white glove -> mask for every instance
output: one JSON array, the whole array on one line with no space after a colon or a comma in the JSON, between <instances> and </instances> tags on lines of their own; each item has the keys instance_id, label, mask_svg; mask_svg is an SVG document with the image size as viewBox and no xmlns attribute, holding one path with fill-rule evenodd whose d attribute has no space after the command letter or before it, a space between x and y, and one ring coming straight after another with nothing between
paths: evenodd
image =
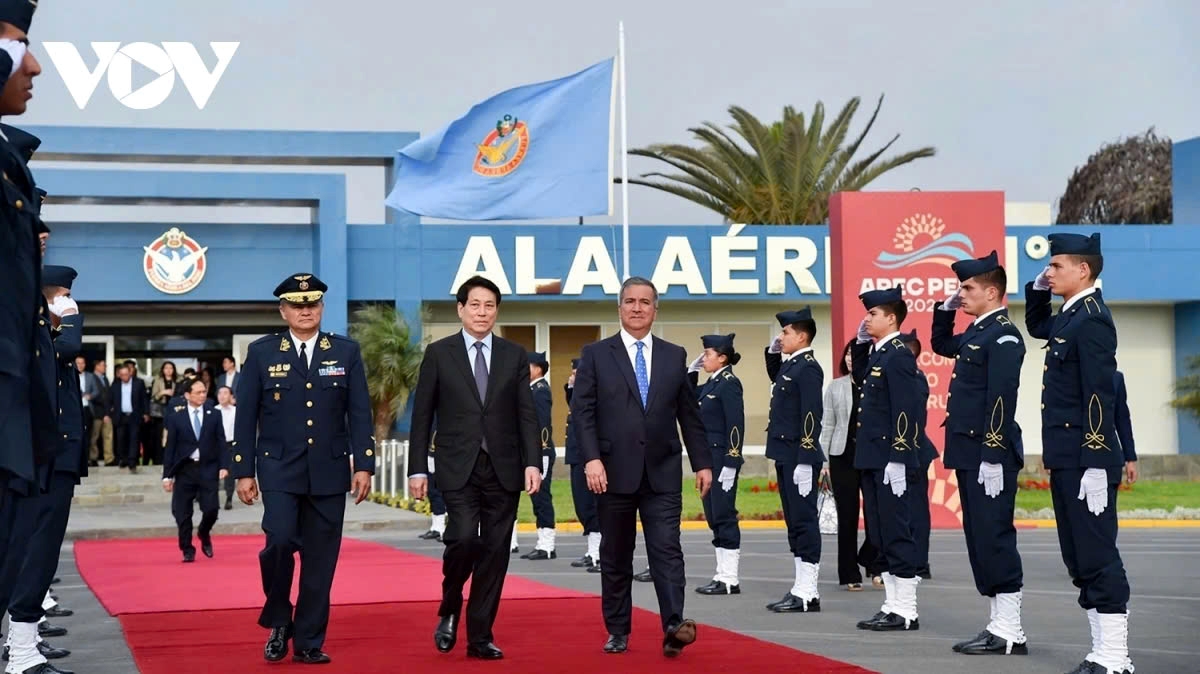
<instances>
[{"instance_id":1,"label":"white glove","mask_svg":"<svg viewBox=\"0 0 1200 674\"><path fill-rule=\"evenodd\" d=\"M899 462L889 462L884 469L884 485L890 484L893 494L897 497L902 497L906 490L906 473L904 464Z\"/></svg>"},{"instance_id":2,"label":"white glove","mask_svg":"<svg viewBox=\"0 0 1200 674\"><path fill-rule=\"evenodd\" d=\"M979 470L978 483L984 486L984 491L987 496L994 498L998 496L1003 490L1003 469L1000 464L985 462L981 462Z\"/></svg>"},{"instance_id":3,"label":"white glove","mask_svg":"<svg viewBox=\"0 0 1200 674\"><path fill-rule=\"evenodd\" d=\"M947 297L940 308L947 311L957 311L962 305L961 291L957 291Z\"/></svg>"},{"instance_id":4,"label":"white glove","mask_svg":"<svg viewBox=\"0 0 1200 674\"><path fill-rule=\"evenodd\" d=\"M1097 516L1103 513L1107 506L1107 474L1105 470L1100 468L1087 468L1082 476L1078 500L1084 500L1086 496L1088 510Z\"/></svg>"},{"instance_id":5,"label":"white glove","mask_svg":"<svg viewBox=\"0 0 1200 674\"><path fill-rule=\"evenodd\" d=\"M723 490L728 492L732 489L736 476L736 471L733 467L728 466L723 467L718 477L718 482L720 482Z\"/></svg>"},{"instance_id":6,"label":"white glove","mask_svg":"<svg viewBox=\"0 0 1200 674\"><path fill-rule=\"evenodd\" d=\"M866 329L867 320L865 317L860 324L858 329L856 338L858 343L866 343L872 341L872 338Z\"/></svg>"},{"instance_id":7,"label":"white glove","mask_svg":"<svg viewBox=\"0 0 1200 674\"><path fill-rule=\"evenodd\" d=\"M797 485L800 497L806 497L812 490L813 483L812 476L812 470L811 466L805 465L799 465L794 469L793 476L793 482Z\"/></svg>"},{"instance_id":8,"label":"white glove","mask_svg":"<svg viewBox=\"0 0 1200 674\"><path fill-rule=\"evenodd\" d=\"M23 43L19 41L11 39L0 39L0 49L8 53L12 60L12 68L9 77L16 73L23 63L23 59L27 51L27 46Z\"/></svg>"},{"instance_id":9,"label":"white glove","mask_svg":"<svg viewBox=\"0 0 1200 674\"><path fill-rule=\"evenodd\" d=\"M65 295L58 295L49 305L50 312L57 317L62 318L63 316L77 314L78 312L78 306L74 299Z\"/></svg>"},{"instance_id":10,"label":"white glove","mask_svg":"<svg viewBox=\"0 0 1200 674\"><path fill-rule=\"evenodd\" d=\"M703 361L704 355L702 354L691 363L688 369L688 373L694 372L698 372L702 371L703 367L702 363Z\"/></svg>"},{"instance_id":11,"label":"white glove","mask_svg":"<svg viewBox=\"0 0 1200 674\"><path fill-rule=\"evenodd\" d=\"M1050 289L1047 276L1049 265L1040 272L1033 282L1033 289L1044 291Z\"/></svg>"},{"instance_id":12,"label":"white glove","mask_svg":"<svg viewBox=\"0 0 1200 674\"><path fill-rule=\"evenodd\" d=\"M550 459L551 458L547 456L543 456L542 460L541 479L544 480L548 471Z\"/></svg>"},{"instance_id":13,"label":"white glove","mask_svg":"<svg viewBox=\"0 0 1200 674\"><path fill-rule=\"evenodd\" d=\"M774 354L781 353L782 349L782 337L777 335L773 340L771 344L768 349L768 352Z\"/></svg>"}]
</instances>

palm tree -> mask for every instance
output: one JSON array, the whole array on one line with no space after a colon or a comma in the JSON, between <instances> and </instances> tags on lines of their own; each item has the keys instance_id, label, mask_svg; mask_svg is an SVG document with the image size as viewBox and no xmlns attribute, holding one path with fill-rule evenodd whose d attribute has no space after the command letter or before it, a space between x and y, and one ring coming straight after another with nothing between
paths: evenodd
<instances>
[{"instance_id":1,"label":"palm tree","mask_svg":"<svg viewBox=\"0 0 1200 674\"><path fill-rule=\"evenodd\" d=\"M1188 364L1188 373L1184 376L1177 379L1176 386L1177 397L1170 403L1174 408L1186 412L1200 421L1200 356L1190 356Z\"/></svg>"},{"instance_id":2,"label":"palm tree","mask_svg":"<svg viewBox=\"0 0 1200 674\"><path fill-rule=\"evenodd\" d=\"M416 386L426 340L413 341L411 328L401 312L390 304L371 304L355 312L350 327L350 335L360 344L374 415L375 437L381 441L387 438L394 423L405 407L410 393Z\"/></svg>"},{"instance_id":3,"label":"palm tree","mask_svg":"<svg viewBox=\"0 0 1200 674\"><path fill-rule=\"evenodd\" d=\"M688 130L704 144L700 149L678 144L661 144L629 151L634 155L659 159L684 173L680 174L646 173L641 178L661 178L667 182L631 179L629 183L647 186L680 196L721 214L730 223L765 224L824 224L828 217L828 198L834 192L860 190L884 173L920 158L934 156L935 148L925 147L880 161L880 157L900 138L898 134L882 147L860 160L850 164L878 115L883 99L882 94L868 123L855 140L844 146L852 117L860 105L858 96L851 99L826 129L824 104L817 102L809 120L790 106L784 107L782 120L767 126L743 108L734 105L728 109L735 123L729 127L749 146L747 150L718 125L710 122Z\"/></svg>"}]
</instances>

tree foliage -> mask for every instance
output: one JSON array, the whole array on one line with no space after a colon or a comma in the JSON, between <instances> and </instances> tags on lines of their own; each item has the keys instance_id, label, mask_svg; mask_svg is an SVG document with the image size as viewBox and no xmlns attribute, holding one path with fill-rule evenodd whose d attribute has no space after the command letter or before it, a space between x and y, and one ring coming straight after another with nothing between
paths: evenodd
<instances>
[{"instance_id":1,"label":"tree foliage","mask_svg":"<svg viewBox=\"0 0 1200 674\"><path fill-rule=\"evenodd\" d=\"M1188 367L1188 374L1178 379L1176 385L1176 398L1171 402L1172 407L1190 414L1200 421L1200 355L1190 357Z\"/></svg>"},{"instance_id":2,"label":"tree foliage","mask_svg":"<svg viewBox=\"0 0 1200 674\"><path fill-rule=\"evenodd\" d=\"M1172 188L1171 140L1156 136L1152 127L1143 134L1105 145L1092 155L1082 167L1076 168L1059 203L1058 224L1167 224L1172 222Z\"/></svg>"},{"instance_id":3,"label":"tree foliage","mask_svg":"<svg viewBox=\"0 0 1200 674\"><path fill-rule=\"evenodd\" d=\"M397 418L403 411L410 393L416 386L426 340L413 340L412 330L402 313L391 304L370 304L354 313L349 330L350 334L360 345L373 409L377 440L385 439Z\"/></svg>"},{"instance_id":4,"label":"tree foliage","mask_svg":"<svg viewBox=\"0 0 1200 674\"><path fill-rule=\"evenodd\" d=\"M918 159L935 155L935 149L928 146L881 160L900 135L855 162L854 158L878 116L883 99L882 95L864 129L847 144L852 119L861 102L854 96L826 126L824 104L818 101L808 119L789 105L783 109L783 118L768 126L742 107L732 106L728 109L735 122L727 128L742 141L710 121L688 130L702 143L699 148L678 144L659 144L629 151L634 155L656 159L676 169L681 173L650 172L628 182L675 194L721 214L727 222L754 224L822 224L828 221L828 198L834 192L860 190L884 173Z\"/></svg>"}]
</instances>

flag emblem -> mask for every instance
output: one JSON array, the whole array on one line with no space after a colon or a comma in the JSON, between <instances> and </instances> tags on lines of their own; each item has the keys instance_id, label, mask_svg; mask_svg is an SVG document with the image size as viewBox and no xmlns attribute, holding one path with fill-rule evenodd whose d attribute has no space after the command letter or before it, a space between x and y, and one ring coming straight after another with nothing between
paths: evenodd
<instances>
[{"instance_id":1,"label":"flag emblem","mask_svg":"<svg viewBox=\"0 0 1200 674\"><path fill-rule=\"evenodd\" d=\"M507 113L503 118L497 121L495 129L491 131L477 147L473 168L474 172L485 177L502 177L514 171L522 162L526 156L529 144L529 133L527 124Z\"/></svg>"}]
</instances>

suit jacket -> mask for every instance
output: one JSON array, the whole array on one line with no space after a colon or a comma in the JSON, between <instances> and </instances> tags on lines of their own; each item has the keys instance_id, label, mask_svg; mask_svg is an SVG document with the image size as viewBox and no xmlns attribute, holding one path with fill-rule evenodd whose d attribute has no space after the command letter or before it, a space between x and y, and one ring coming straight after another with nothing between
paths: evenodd
<instances>
[{"instance_id":1,"label":"suit jacket","mask_svg":"<svg viewBox=\"0 0 1200 674\"><path fill-rule=\"evenodd\" d=\"M855 402L852 377L847 375L833 379L826 388L823 397L822 412L822 427L819 440L821 446L830 457L844 455L847 443L852 406Z\"/></svg>"},{"instance_id":2,"label":"suit jacket","mask_svg":"<svg viewBox=\"0 0 1200 674\"><path fill-rule=\"evenodd\" d=\"M682 485L682 449L679 432L681 427L693 471L713 468L713 458L705 441L706 436L695 391L687 375L687 354L682 347L651 336L650 383L646 407L642 404L633 367L619 332L611 337L583 347L571 401L571 415L584 461L600 460L605 464L609 493L632 494L638 491L645 476L653 491L660 493L680 492Z\"/></svg>"},{"instance_id":3,"label":"suit jacket","mask_svg":"<svg viewBox=\"0 0 1200 674\"><path fill-rule=\"evenodd\" d=\"M493 334L489 376L485 401L480 399L463 335L460 331L427 346L421 367L413 404L408 471L410 475L430 472L427 463L433 420L437 417L437 487L443 491L461 490L469 479L485 438L490 459L501 486L510 492L524 490L524 472L527 467L542 469L537 417L530 388L527 354L523 347Z\"/></svg>"},{"instance_id":4,"label":"suit jacket","mask_svg":"<svg viewBox=\"0 0 1200 674\"><path fill-rule=\"evenodd\" d=\"M221 387L228 385L232 392L236 393L237 388L237 384L240 378L240 372L235 370L233 376L233 380L230 384L226 384L225 381L226 373L223 371L215 376L214 383L210 392L210 397L215 397L215 391Z\"/></svg>"},{"instance_id":5,"label":"suit jacket","mask_svg":"<svg viewBox=\"0 0 1200 674\"><path fill-rule=\"evenodd\" d=\"M375 472L372 410L359 344L350 338L322 331L318 334L307 375L302 374L303 365L288 331L260 338L250 345L235 395L238 399L231 473L236 478L257 477L262 490L297 494L332 495L348 492L351 482L351 454L355 471Z\"/></svg>"},{"instance_id":6,"label":"suit jacket","mask_svg":"<svg viewBox=\"0 0 1200 674\"><path fill-rule=\"evenodd\" d=\"M59 328L55 329L53 345L59 365L59 375L57 379L59 411L59 431L61 436L58 441L54 464L54 471L74 475L78 484L79 478L87 475L87 454L84 450L84 410L79 382L79 373L75 365L75 359L82 347L83 314L62 317Z\"/></svg>"},{"instance_id":7,"label":"suit jacket","mask_svg":"<svg viewBox=\"0 0 1200 674\"><path fill-rule=\"evenodd\" d=\"M132 415L139 425L142 421L144 415L148 414L148 397L145 383L138 377L131 377L132 389L131 393ZM113 419L114 423L118 421L122 411L122 396L121 389L123 382L117 377L110 386L108 415Z\"/></svg>"},{"instance_id":8,"label":"suit jacket","mask_svg":"<svg viewBox=\"0 0 1200 674\"><path fill-rule=\"evenodd\" d=\"M106 374L102 377L93 372L89 372L92 381L96 384L98 391L91 400L90 403L94 417L100 419L109 414L111 403L111 383Z\"/></svg>"},{"instance_id":9,"label":"suit jacket","mask_svg":"<svg viewBox=\"0 0 1200 674\"><path fill-rule=\"evenodd\" d=\"M192 453L198 449L202 478L215 482L219 477L219 470L228 468L226 441L222 416L219 410L206 402L202 407L200 435L197 439L193 426L190 407L186 405L164 409L164 429L167 433L163 459L163 478L173 478L184 464L189 461Z\"/></svg>"},{"instance_id":10,"label":"suit jacket","mask_svg":"<svg viewBox=\"0 0 1200 674\"><path fill-rule=\"evenodd\" d=\"M1138 461L1136 453L1129 409L1127 399L1127 392L1123 373L1118 370L1115 374L1115 407L1116 413L1115 424L1119 441L1123 451L1125 461Z\"/></svg>"},{"instance_id":11,"label":"suit jacket","mask_svg":"<svg viewBox=\"0 0 1200 674\"><path fill-rule=\"evenodd\" d=\"M75 375L77 379L80 374L84 375L84 385L81 390L81 395L85 394L90 396L85 412L90 415L96 416L95 412L97 405L97 401L101 399L104 395L99 379L92 371L85 371L81 373L76 371ZM99 416L103 417L103 410L107 408L106 404L101 410Z\"/></svg>"}]
</instances>

